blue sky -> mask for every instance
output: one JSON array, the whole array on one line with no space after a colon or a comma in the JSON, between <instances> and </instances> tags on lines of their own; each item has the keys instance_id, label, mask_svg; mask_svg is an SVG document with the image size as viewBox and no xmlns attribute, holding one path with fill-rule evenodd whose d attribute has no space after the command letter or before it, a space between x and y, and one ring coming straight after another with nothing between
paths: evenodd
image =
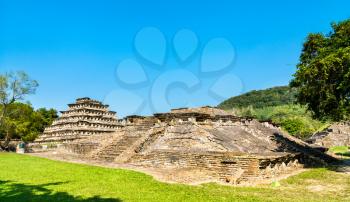
<instances>
[{"instance_id":1,"label":"blue sky","mask_svg":"<svg viewBox=\"0 0 350 202\"><path fill-rule=\"evenodd\" d=\"M149 114L153 112L166 111L170 108L184 106L216 105L229 96L236 95L250 90L288 84L295 69L304 39L311 32L330 32L330 22L343 20L350 17L350 1L324 1L320 0L300 1L233 1L176 1L170 2L160 1L77 1L36 1L0 0L0 72L24 70L41 84L36 94L27 98L35 108L46 107L64 110L67 104L73 102L75 98L87 96L104 101L122 116L130 114ZM210 64L213 68L224 66L225 59L231 62L219 71L203 72L203 65ZM195 39L186 34L174 45L175 38L181 29L195 35ZM192 48L195 48L185 62L178 59ZM223 39L232 45L232 50L223 43L211 43L216 39ZM144 55L165 61L159 65ZM139 34L150 29L154 31L148 34ZM219 94L210 92L213 86ZM137 42L138 35L141 40Z\"/></svg>"}]
</instances>

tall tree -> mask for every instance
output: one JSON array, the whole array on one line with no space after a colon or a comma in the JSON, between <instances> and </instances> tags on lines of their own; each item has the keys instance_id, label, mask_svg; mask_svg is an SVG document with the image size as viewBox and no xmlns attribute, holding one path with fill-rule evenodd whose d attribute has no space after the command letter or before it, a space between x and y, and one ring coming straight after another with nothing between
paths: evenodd
<instances>
[{"instance_id":1,"label":"tall tree","mask_svg":"<svg viewBox=\"0 0 350 202\"><path fill-rule=\"evenodd\" d=\"M326 35L319 33L313 33L308 36L303 46L303 48L294 78L290 83L292 87L298 87L297 101L302 104L306 104L310 110L314 112L314 116L318 118L330 118L334 120L339 120L349 118L350 112L350 19L339 23L332 23L332 31Z\"/></svg>"},{"instance_id":2,"label":"tall tree","mask_svg":"<svg viewBox=\"0 0 350 202\"><path fill-rule=\"evenodd\" d=\"M10 105L16 102L24 99L26 95L34 94L38 85L37 81L33 80L24 72L20 71L13 73L15 72L6 73L0 76L0 111L1 109L0 116L0 122L1 126L6 127L4 128L12 129L14 124L9 117L8 109ZM6 148L11 138L10 133L6 133L4 145Z\"/></svg>"}]
</instances>

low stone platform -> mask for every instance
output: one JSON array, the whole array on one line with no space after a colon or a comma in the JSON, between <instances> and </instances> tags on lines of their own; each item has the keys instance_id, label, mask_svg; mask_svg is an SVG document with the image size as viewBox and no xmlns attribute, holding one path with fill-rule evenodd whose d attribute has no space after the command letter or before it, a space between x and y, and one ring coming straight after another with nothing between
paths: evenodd
<instances>
[{"instance_id":1,"label":"low stone platform","mask_svg":"<svg viewBox=\"0 0 350 202\"><path fill-rule=\"evenodd\" d=\"M97 162L101 164L129 166L133 168L168 174L163 176L193 179L197 182L208 181L236 184L244 184L259 181L273 179L296 172L306 166L324 165L337 160L325 154L320 150L300 140L285 134L277 127L268 123L261 123L253 119L238 117L216 108L208 107L192 109L175 109L168 113L162 113L147 117L141 116L130 116L119 120L113 133L103 133L86 136L69 141L55 142L50 142L51 146L57 144L57 151L51 150L51 154L65 153L66 156L72 155L79 159L90 162ZM41 142L37 142L37 146L46 144ZM170 172L179 172L171 176ZM80 106L72 105L79 108Z\"/></svg>"}]
</instances>

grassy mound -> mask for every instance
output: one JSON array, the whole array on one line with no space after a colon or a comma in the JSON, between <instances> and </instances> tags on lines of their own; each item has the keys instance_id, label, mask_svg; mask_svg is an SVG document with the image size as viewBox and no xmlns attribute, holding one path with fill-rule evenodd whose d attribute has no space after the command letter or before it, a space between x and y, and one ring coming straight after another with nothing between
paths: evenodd
<instances>
[{"instance_id":1,"label":"grassy mound","mask_svg":"<svg viewBox=\"0 0 350 202\"><path fill-rule=\"evenodd\" d=\"M96 201L100 202L109 201L294 201L350 201L350 176L333 172L326 169L317 169L311 170L285 180L280 181L278 187L270 185L261 186L252 188L248 187L240 187L236 188L228 186L223 186L215 184L208 184L197 186L191 186L187 185L162 183L155 180L150 176L137 172L119 169L113 169L54 161L30 156L4 153L0 153L0 202L15 201L36 201L45 202L62 201L66 202L73 201Z\"/></svg>"}]
</instances>

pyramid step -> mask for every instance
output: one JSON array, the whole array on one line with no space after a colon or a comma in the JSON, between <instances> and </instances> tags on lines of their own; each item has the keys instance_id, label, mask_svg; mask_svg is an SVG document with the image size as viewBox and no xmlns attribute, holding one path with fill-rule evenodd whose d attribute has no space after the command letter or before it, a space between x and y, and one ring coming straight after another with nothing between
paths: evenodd
<instances>
[{"instance_id":1,"label":"pyramid step","mask_svg":"<svg viewBox=\"0 0 350 202\"><path fill-rule=\"evenodd\" d=\"M108 161L112 161L121 154L125 151L135 142L141 137L139 136L126 136L117 141L111 142L111 144L101 150L96 154L95 154L93 158L96 159L103 159Z\"/></svg>"}]
</instances>

